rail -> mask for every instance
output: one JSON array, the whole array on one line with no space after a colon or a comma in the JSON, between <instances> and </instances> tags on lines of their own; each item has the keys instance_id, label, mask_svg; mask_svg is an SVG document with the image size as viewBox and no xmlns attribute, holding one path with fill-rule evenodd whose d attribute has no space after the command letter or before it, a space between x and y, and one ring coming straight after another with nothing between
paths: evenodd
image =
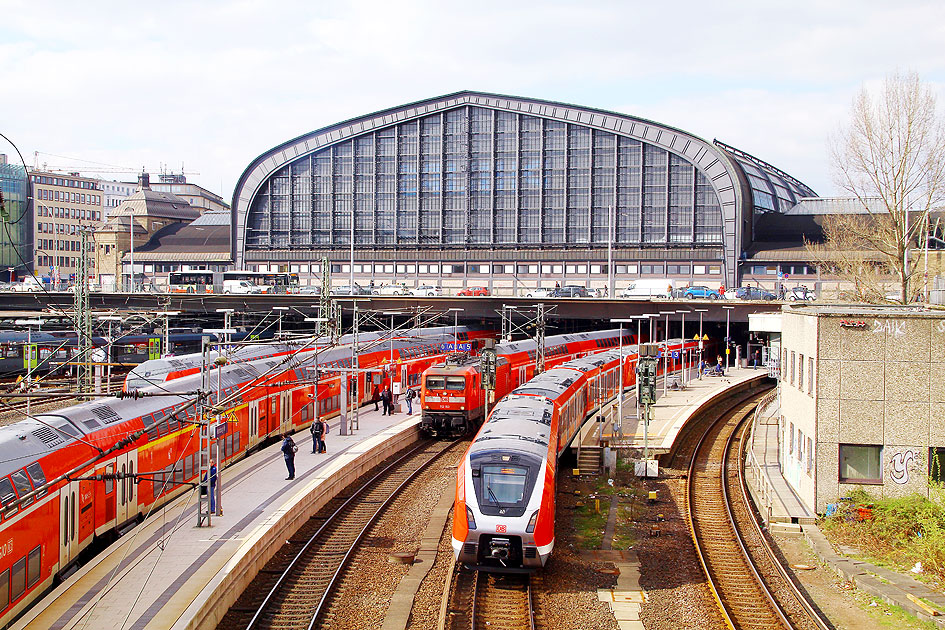
<instances>
[{"instance_id":1,"label":"rail","mask_svg":"<svg viewBox=\"0 0 945 630\"><path fill-rule=\"evenodd\" d=\"M246 628L250 630L260 627L266 617L289 588L289 582L300 572L306 569L305 563L314 561L309 556L317 544L325 542L325 534L331 532L334 527L343 525L343 519L362 505L376 506L360 524L360 528L350 541L346 542L347 550L342 554L331 554L331 558L317 558L324 563L331 562L335 567L327 567L331 574L326 584L317 590L310 588L302 595L314 604L307 625L297 627L311 629L315 627L343 572L360 542L385 509L412 480L459 441L452 442L433 442L433 446L438 448L428 460L422 461L416 469L407 472L394 488L379 488L384 481L393 476L413 457L422 457L422 451L431 446L431 442L423 442L386 466L358 488L328 517L295 555L262 601ZM372 491L381 491L383 498L368 500L364 498ZM323 564L318 568L325 569L327 565Z\"/></svg>"}]
</instances>

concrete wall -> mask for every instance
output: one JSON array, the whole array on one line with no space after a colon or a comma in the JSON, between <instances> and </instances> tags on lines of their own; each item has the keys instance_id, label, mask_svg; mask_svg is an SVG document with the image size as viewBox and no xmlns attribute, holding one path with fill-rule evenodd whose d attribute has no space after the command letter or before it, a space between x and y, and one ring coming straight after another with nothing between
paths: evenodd
<instances>
[{"instance_id":1,"label":"concrete wall","mask_svg":"<svg viewBox=\"0 0 945 630\"><path fill-rule=\"evenodd\" d=\"M812 362L816 366L818 351L817 318L792 315L783 318L781 354L780 405L782 415L779 430L779 456L784 477L804 504L813 511L816 503L815 488L815 477L817 470L817 456L821 449L816 438L817 379L816 370L811 370ZM792 431L794 438L792 446Z\"/></svg>"},{"instance_id":2,"label":"concrete wall","mask_svg":"<svg viewBox=\"0 0 945 630\"><path fill-rule=\"evenodd\" d=\"M864 307L858 310L835 308L800 307L785 309L785 349L808 349L812 339L816 339L815 360L816 394L811 405L782 379L784 420L800 426L810 426L811 414L816 418L816 510L821 513L828 504L858 488L880 496L903 496L913 493L928 495L928 459L930 447L945 447L945 313ZM839 483L839 444L881 445L882 484Z\"/></svg>"}]
</instances>

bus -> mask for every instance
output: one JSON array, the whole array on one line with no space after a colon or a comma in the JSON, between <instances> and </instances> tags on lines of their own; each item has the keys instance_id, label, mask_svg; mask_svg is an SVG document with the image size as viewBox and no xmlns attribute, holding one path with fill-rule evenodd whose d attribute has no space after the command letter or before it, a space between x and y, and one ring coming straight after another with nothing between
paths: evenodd
<instances>
[{"instance_id":1,"label":"bus","mask_svg":"<svg viewBox=\"0 0 945 630\"><path fill-rule=\"evenodd\" d=\"M299 293L300 286L298 273L275 272L241 271L227 271L214 275L214 283L222 294L223 280L246 280L264 289L263 293L278 293L282 294Z\"/></svg>"},{"instance_id":2,"label":"bus","mask_svg":"<svg viewBox=\"0 0 945 630\"><path fill-rule=\"evenodd\" d=\"M173 293L214 293L214 273L210 271L189 271L185 272L170 272L168 278L168 292Z\"/></svg>"}]
</instances>

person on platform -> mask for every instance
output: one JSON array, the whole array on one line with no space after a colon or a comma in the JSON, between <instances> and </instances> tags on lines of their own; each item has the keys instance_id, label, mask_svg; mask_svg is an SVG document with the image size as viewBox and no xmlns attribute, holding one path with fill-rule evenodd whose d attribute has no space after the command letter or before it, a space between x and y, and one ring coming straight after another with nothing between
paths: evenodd
<instances>
[{"instance_id":1,"label":"person on platform","mask_svg":"<svg viewBox=\"0 0 945 630\"><path fill-rule=\"evenodd\" d=\"M380 394L378 386L374 385L372 393L372 400L375 405L375 411L378 411L378 404L380 400Z\"/></svg>"},{"instance_id":2,"label":"person on platform","mask_svg":"<svg viewBox=\"0 0 945 630\"><path fill-rule=\"evenodd\" d=\"M715 367L715 371L716 375L720 376L724 376L724 369L721 356L718 356L717 363Z\"/></svg>"},{"instance_id":3,"label":"person on platform","mask_svg":"<svg viewBox=\"0 0 945 630\"><path fill-rule=\"evenodd\" d=\"M758 366L760 362L760 351L756 349L753 354L753 369L757 369Z\"/></svg>"},{"instance_id":4,"label":"person on platform","mask_svg":"<svg viewBox=\"0 0 945 630\"><path fill-rule=\"evenodd\" d=\"M312 424L310 430L313 437L313 454L316 453L324 452L324 442L323 437L325 428L325 424L317 417Z\"/></svg>"},{"instance_id":5,"label":"person on platform","mask_svg":"<svg viewBox=\"0 0 945 630\"><path fill-rule=\"evenodd\" d=\"M383 410L382 415L392 415L393 411L393 398L392 393L389 386L385 386L385 388L381 394L381 397L383 405Z\"/></svg>"},{"instance_id":6,"label":"person on platform","mask_svg":"<svg viewBox=\"0 0 945 630\"><path fill-rule=\"evenodd\" d=\"M209 474L210 481L209 490L209 495L210 513L216 513L216 493L217 471L215 460L211 460ZM206 474L202 479L202 481L206 481ZM204 491L201 488L201 493Z\"/></svg>"},{"instance_id":7,"label":"person on platform","mask_svg":"<svg viewBox=\"0 0 945 630\"><path fill-rule=\"evenodd\" d=\"M412 403L416 395L415 390L409 388L405 394L405 399L407 406L407 414L412 416Z\"/></svg>"},{"instance_id":8,"label":"person on platform","mask_svg":"<svg viewBox=\"0 0 945 630\"><path fill-rule=\"evenodd\" d=\"M288 473L286 480L293 480L295 477L295 466L294 462L295 454L298 449L294 441L289 433L285 433L283 436L283 442L281 448L285 461Z\"/></svg>"}]
</instances>

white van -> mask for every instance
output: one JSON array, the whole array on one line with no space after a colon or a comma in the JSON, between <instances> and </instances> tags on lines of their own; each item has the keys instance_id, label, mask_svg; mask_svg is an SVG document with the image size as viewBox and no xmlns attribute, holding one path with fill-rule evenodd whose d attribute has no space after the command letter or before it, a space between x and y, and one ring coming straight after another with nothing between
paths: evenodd
<instances>
[{"instance_id":1,"label":"white van","mask_svg":"<svg viewBox=\"0 0 945 630\"><path fill-rule=\"evenodd\" d=\"M672 280L666 279L641 279L633 282L619 294L619 297L626 298L669 298L671 289L675 286Z\"/></svg>"},{"instance_id":2,"label":"white van","mask_svg":"<svg viewBox=\"0 0 945 630\"><path fill-rule=\"evenodd\" d=\"M256 285L246 280L232 280L223 280L223 294L255 294L263 292L263 288Z\"/></svg>"},{"instance_id":3,"label":"white van","mask_svg":"<svg viewBox=\"0 0 945 630\"><path fill-rule=\"evenodd\" d=\"M25 276L22 282L13 285L13 290L20 292L39 292L45 290L45 286L39 279L34 276Z\"/></svg>"}]
</instances>

